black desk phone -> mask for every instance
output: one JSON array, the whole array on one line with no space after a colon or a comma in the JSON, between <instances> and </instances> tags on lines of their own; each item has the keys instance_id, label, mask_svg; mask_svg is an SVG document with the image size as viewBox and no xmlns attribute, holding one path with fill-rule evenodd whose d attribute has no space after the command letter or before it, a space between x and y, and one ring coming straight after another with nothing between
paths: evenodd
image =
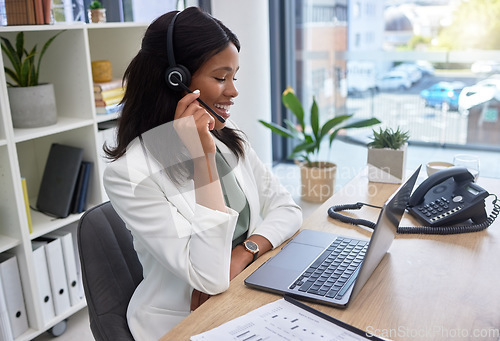
<instances>
[{"instance_id":1,"label":"black desk phone","mask_svg":"<svg viewBox=\"0 0 500 341\"><path fill-rule=\"evenodd\" d=\"M485 209L485 199L490 195L486 190L474 183L472 174L465 167L451 167L434 173L421 183L411 196L406 210L424 226L410 227L398 227L398 233L445 234L451 234L480 231L487 228L493 222L500 212L500 206L494 193L493 210L489 218ZM363 203L340 205L330 207L328 211L329 217L348 223L356 225L364 225L374 229L375 223L360 219L356 219L342 215L338 212L344 210L360 209L363 205L373 206ZM457 226L453 224L466 223L465 225Z\"/></svg>"},{"instance_id":2,"label":"black desk phone","mask_svg":"<svg viewBox=\"0 0 500 341\"><path fill-rule=\"evenodd\" d=\"M489 193L481 187L474 183L472 174L465 167L452 167L438 171L423 181L410 197L408 208L409 213L426 226L441 226L450 225L471 219L476 224L482 223L487 220L487 215L485 209L485 198L489 196Z\"/></svg>"}]
</instances>

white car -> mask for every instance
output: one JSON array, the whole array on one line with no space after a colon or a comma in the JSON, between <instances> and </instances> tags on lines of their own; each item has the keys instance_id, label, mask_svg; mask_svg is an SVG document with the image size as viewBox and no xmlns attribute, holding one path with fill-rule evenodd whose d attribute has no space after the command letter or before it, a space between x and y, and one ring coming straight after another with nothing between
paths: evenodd
<instances>
[{"instance_id":1,"label":"white car","mask_svg":"<svg viewBox=\"0 0 500 341\"><path fill-rule=\"evenodd\" d=\"M467 87L463 88L459 96L458 104L459 112L464 113L469 109L474 106L485 102L491 99L496 95L500 94L500 78L488 78L478 82L474 85Z\"/></svg>"},{"instance_id":2,"label":"white car","mask_svg":"<svg viewBox=\"0 0 500 341\"><path fill-rule=\"evenodd\" d=\"M408 76L405 72L395 71L390 71L381 77L377 79L377 88L383 90L405 90L411 87L412 83Z\"/></svg>"},{"instance_id":3,"label":"white car","mask_svg":"<svg viewBox=\"0 0 500 341\"><path fill-rule=\"evenodd\" d=\"M478 61L471 64L471 72L475 73L476 74L490 74L498 72L500 72L500 62L494 61Z\"/></svg>"},{"instance_id":4,"label":"white car","mask_svg":"<svg viewBox=\"0 0 500 341\"><path fill-rule=\"evenodd\" d=\"M399 65L398 65L393 68L394 71L398 71L405 72L410 80L412 84L414 84L418 82L422 77L422 71L418 68L416 64L412 63L403 63Z\"/></svg>"},{"instance_id":5,"label":"white car","mask_svg":"<svg viewBox=\"0 0 500 341\"><path fill-rule=\"evenodd\" d=\"M427 75L431 75L431 76L435 74L435 70L433 66L430 62L424 60L420 60L416 62L417 69L418 67L421 72L422 72L422 76Z\"/></svg>"}]
</instances>

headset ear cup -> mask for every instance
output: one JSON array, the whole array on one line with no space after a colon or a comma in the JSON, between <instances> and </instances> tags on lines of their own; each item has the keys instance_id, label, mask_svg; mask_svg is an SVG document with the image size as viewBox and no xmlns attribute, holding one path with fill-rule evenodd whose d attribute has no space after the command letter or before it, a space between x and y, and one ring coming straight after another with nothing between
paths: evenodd
<instances>
[{"instance_id":1,"label":"headset ear cup","mask_svg":"<svg viewBox=\"0 0 500 341\"><path fill-rule=\"evenodd\" d=\"M189 87L191 80L191 75L188 69L182 65L177 65L167 69L165 75L165 80L169 88L176 91L181 91L185 89L179 85L179 80L187 87Z\"/></svg>"}]
</instances>

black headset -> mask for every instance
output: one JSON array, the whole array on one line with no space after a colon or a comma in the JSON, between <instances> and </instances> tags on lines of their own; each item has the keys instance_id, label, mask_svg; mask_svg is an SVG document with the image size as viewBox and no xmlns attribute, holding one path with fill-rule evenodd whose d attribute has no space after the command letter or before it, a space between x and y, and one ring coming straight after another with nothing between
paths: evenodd
<instances>
[{"instance_id":1,"label":"black headset","mask_svg":"<svg viewBox=\"0 0 500 341\"><path fill-rule=\"evenodd\" d=\"M188 69L184 65L176 64L175 60L173 42L173 36L175 20L181 12L177 12L171 21L168 27L167 34L167 54L168 62L169 66L165 72L165 80L170 89L176 91L180 91L184 90L190 86L191 80L191 74Z\"/></svg>"},{"instance_id":2,"label":"black headset","mask_svg":"<svg viewBox=\"0 0 500 341\"><path fill-rule=\"evenodd\" d=\"M177 17L181 12L177 12L169 24L167 31L167 57L169 66L165 72L165 80L169 88L175 91L183 91L192 92L189 88L191 81L191 74L188 69L184 66L176 63L175 60L173 44L173 34L175 21ZM198 102L202 105L216 118L221 122L224 123L225 119L217 113L199 98L197 98Z\"/></svg>"}]
</instances>

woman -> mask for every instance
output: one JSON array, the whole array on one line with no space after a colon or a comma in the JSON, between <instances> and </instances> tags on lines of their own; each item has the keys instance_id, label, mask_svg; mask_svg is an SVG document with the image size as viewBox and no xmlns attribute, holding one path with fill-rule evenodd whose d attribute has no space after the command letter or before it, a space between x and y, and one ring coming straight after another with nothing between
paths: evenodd
<instances>
[{"instance_id":1,"label":"woman","mask_svg":"<svg viewBox=\"0 0 500 341\"><path fill-rule=\"evenodd\" d=\"M169 12L155 20L149 27L143 39L141 49L125 71L124 80L127 85L118 130L117 147L105 149L112 160L105 171L104 182L107 193L114 207L132 233L136 250L143 267L144 279L134 293L128 308L128 323L133 336L138 340L156 340L212 295L224 292L232 279L259 256L281 244L296 232L302 221L301 211L284 188L259 159L242 134L229 119L231 106L238 92L235 86L235 77L239 67L239 42L236 36L218 20L196 8L189 8L181 12ZM171 89L168 79L173 57L167 56L170 49L175 57L175 62L185 67L192 77L187 90ZM217 120L198 100L202 100L222 118ZM167 44L168 31L173 35Z\"/></svg>"}]
</instances>

